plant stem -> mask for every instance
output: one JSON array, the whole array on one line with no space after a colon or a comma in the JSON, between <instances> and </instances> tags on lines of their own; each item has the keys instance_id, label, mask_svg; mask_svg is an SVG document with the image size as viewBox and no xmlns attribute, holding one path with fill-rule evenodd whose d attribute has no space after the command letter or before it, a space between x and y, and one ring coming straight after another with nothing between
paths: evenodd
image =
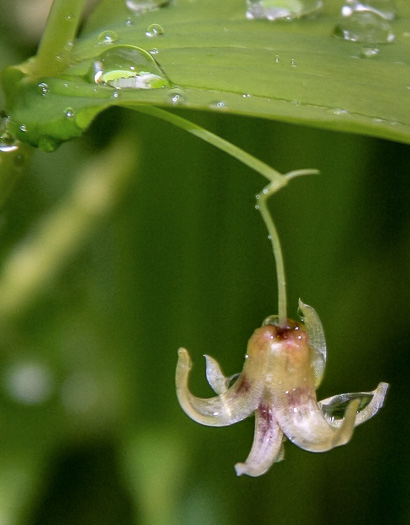
<instances>
[{"instance_id":1,"label":"plant stem","mask_svg":"<svg viewBox=\"0 0 410 525\"><path fill-rule=\"evenodd\" d=\"M129 108L142 112L169 122L183 129L222 150L253 169L268 179L269 183L257 197L257 207L267 228L273 251L275 261L278 291L278 323L280 327L285 327L287 323L287 301L286 280L283 255L280 241L278 233L268 208L267 203L268 198L285 185L293 178L298 176L314 174L318 174L318 170L310 169L296 170L283 175L258 159L249 154L240 148L203 128L185 119L174 114L158 108L145 106L131 106L130 104Z\"/></svg>"},{"instance_id":2,"label":"plant stem","mask_svg":"<svg viewBox=\"0 0 410 525\"><path fill-rule=\"evenodd\" d=\"M127 105L128 108L156 117L169 122L178 127L181 128L220 149L256 171L266 178L271 182L275 182L278 188L287 183L282 174L263 162L238 147L207 130L181 117L167 111L154 107L138 105L140 106Z\"/></svg>"},{"instance_id":3,"label":"plant stem","mask_svg":"<svg viewBox=\"0 0 410 525\"><path fill-rule=\"evenodd\" d=\"M77 32L81 17L85 0L54 0L48 18L47 22L39 47L37 54L33 62L32 69L32 74L40 76L53 76L57 75L67 67L73 42Z\"/></svg>"}]
</instances>

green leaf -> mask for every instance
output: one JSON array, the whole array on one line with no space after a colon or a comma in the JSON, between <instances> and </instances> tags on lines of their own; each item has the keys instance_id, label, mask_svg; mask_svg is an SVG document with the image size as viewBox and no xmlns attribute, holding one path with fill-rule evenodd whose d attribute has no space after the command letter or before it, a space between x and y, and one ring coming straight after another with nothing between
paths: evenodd
<instances>
[{"instance_id":1,"label":"green leaf","mask_svg":"<svg viewBox=\"0 0 410 525\"><path fill-rule=\"evenodd\" d=\"M140 105L174 106L268 118L342 131L347 131L410 143L410 6L407 0L397 0L398 16L390 23L395 36L394 42L370 46L376 53L368 53L361 43L346 41L332 35L340 16L341 1L327 0L323 11L315 17L289 21L247 20L245 0L176 0L169 5L137 14L128 8L125 1L103 0L89 19L71 54L71 65L58 77L34 77L25 65L7 69L2 77L13 134L21 140L48 150L54 149L60 142L80 135L100 111L112 105ZM145 88L155 76L156 85L151 89L115 89L133 84L135 78L128 68L133 54ZM97 72L102 61L110 71ZM101 83L102 74L109 73L105 78L111 85ZM128 56L121 65L121 53L125 50ZM157 32L149 27L158 24Z\"/></svg>"}]
</instances>

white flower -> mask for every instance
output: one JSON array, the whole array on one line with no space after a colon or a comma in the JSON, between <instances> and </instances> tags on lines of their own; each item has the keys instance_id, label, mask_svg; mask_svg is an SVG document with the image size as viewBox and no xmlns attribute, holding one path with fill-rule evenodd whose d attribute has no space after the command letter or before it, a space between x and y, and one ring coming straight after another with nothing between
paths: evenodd
<instances>
[{"instance_id":1,"label":"white flower","mask_svg":"<svg viewBox=\"0 0 410 525\"><path fill-rule=\"evenodd\" d=\"M316 396L316 390L323 376L326 360L326 343L321 322L313 308L298 301L304 323L299 323L288 319L286 326L279 326L277 316L268 317L261 327L256 329L249 341L245 363L242 372L230 387L231 379L224 376L217 361L206 355L208 382L217 395L208 399L202 399L195 396L188 390L188 380L191 362L188 350L180 348L176 374L176 386L179 403L189 417L201 424L220 427L236 423L255 413L255 431L253 445L246 462L234 465L237 475L261 476L275 463L284 458L283 441L287 438L302 449L313 452L323 452L345 444L350 440L355 426L364 422L376 414L383 404L388 387L388 383L380 383L375 391L343 394L318 402Z\"/></svg>"}]
</instances>

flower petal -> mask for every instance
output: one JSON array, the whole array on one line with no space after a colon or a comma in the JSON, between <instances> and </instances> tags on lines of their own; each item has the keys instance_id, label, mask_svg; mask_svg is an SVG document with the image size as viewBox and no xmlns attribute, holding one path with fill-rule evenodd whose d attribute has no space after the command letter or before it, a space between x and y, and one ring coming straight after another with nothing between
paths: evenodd
<instances>
[{"instance_id":1,"label":"flower petal","mask_svg":"<svg viewBox=\"0 0 410 525\"><path fill-rule=\"evenodd\" d=\"M346 408L348 402L354 399L359 399L359 408L356 417L355 426L363 423L374 416L383 407L389 384L381 382L375 390L368 392L352 393L337 395L321 401L318 404L328 422L334 427L339 427L343 424L343 419Z\"/></svg>"},{"instance_id":2,"label":"flower petal","mask_svg":"<svg viewBox=\"0 0 410 525\"><path fill-rule=\"evenodd\" d=\"M276 420L269 397L265 396L255 413L255 430L253 444L249 455L245 462L236 464L235 469L238 476L245 474L249 476L255 477L265 474L275 461L279 461L284 458L283 447L282 443L284 436Z\"/></svg>"},{"instance_id":3,"label":"flower petal","mask_svg":"<svg viewBox=\"0 0 410 525\"><path fill-rule=\"evenodd\" d=\"M211 426L225 426L233 424L246 418L256 410L262 393L262 386L248 379L244 371L235 383L226 391L217 396L206 399L199 398L191 394L188 388L188 379L191 366L191 361L188 351L183 348L179 348L179 359L177 364L176 379L177 396L181 406L188 416L200 424Z\"/></svg>"},{"instance_id":4,"label":"flower petal","mask_svg":"<svg viewBox=\"0 0 410 525\"><path fill-rule=\"evenodd\" d=\"M356 413L360 402L358 399L351 401L347 407L344 419L339 427L335 427L329 424L318 405L315 398L310 396L304 401L300 401L304 396L298 393L296 389L288 396L275 395L275 415L282 430L289 440L301 448L308 451L315 452L324 452L338 446L346 444L351 438L355 424Z\"/></svg>"},{"instance_id":5,"label":"flower petal","mask_svg":"<svg viewBox=\"0 0 410 525\"><path fill-rule=\"evenodd\" d=\"M204 355L206 362L206 374L207 380L209 384L216 394L221 394L227 391L230 383L231 378L225 376L223 373L219 364L215 359L208 355Z\"/></svg>"},{"instance_id":6,"label":"flower petal","mask_svg":"<svg viewBox=\"0 0 410 525\"><path fill-rule=\"evenodd\" d=\"M312 307L305 304L299 299L299 304L298 304L305 330L308 336L309 341L309 345L313 352L312 353L311 363L314 371L315 383L315 389L319 386L323 377L325 369L327 356L327 347L323 327L317 312Z\"/></svg>"}]
</instances>

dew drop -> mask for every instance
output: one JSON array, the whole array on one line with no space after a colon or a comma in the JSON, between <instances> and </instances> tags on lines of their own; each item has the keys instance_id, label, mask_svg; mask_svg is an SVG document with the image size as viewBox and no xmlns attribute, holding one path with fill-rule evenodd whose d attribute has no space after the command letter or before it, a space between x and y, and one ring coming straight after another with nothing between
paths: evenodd
<instances>
[{"instance_id":1,"label":"dew drop","mask_svg":"<svg viewBox=\"0 0 410 525\"><path fill-rule=\"evenodd\" d=\"M0 152L3 153L9 153L18 150L18 145L15 143L11 142L7 142L0 139Z\"/></svg>"},{"instance_id":2,"label":"dew drop","mask_svg":"<svg viewBox=\"0 0 410 525\"><path fill-rule=\"evenodd\" d=\"M42 82L38 84L38 89L39 93L43 96L46 96L49 92L49 87L47 83L43 82Z\"/></svg>"},{"instance_id":3,"label":"dew drop","mask_svg":"<svg viewBox=\"0 0 410 525\"><path fill-rule=\"evenodd\" d=\"M170 85L162 70L150 53L138 47L130 45L114 46L99 55L98 59L92 65L89 74L90 81L102 85L113 87L117 89L150 89L163 88Z\"/></svg>"},{"instance_id":4,"label":"dew drop","mask_svg":"<svg viewBox=\"0 0 410 525\"><path fill-rule=\"evenodd\" d=\"M367 47L363 47L361 50L360 55L361 57L366 58L372 58L376 56L377 56L380 51L380 49L378 48Z\"/></svg>"},{"instance_id":5,"label":"dew drop","mask_svg":"<svg viewBox=\"0 0 410 525\"><path fill-rule=\"evenodd\" d=\"M291 59L291 65L292 67L296 67L296 60L295 59Z\"/></svg>"},{"instance_id":6,"label":"dew drop","mask_svg":"<svg viewBox=\"0 0 410 525\"><path fill-rule=\"evenodd\" d=\"M7 123L9 119L8 117L2 117L0 120L0 129L1 133L0 138L0 153L10 153L18 150L18 143L10 133L7 129Z\"/></svg>"},{"instance_id":7,"label":"dew drop","mask_svg":"<svg viewBox=\"0 0 410 525\"><path fill-rule=\"evenodd\" d=\"M396 17L397 10L392 0L346 0L345 4L342 8L342 16L349 16L355 12L371 12L387 20L392 20Z\"/></svg>"},{"instance_id":8,"label":"dew drop","mask_svg":"<svg viewBox=\"0 0 410 525\"><path fill-rule=\"evenodd\" d=\"M153 49L149 50L149 53L152 55L157 55L159 52L157 48L151 48Z\"/></svg>"},{"instance_id":9,"label":"dew drop","mask_svg":"<svg viewBox=\"0 0 410 525\"><path fill-rule=\"evenodd\" d=\"M69 119L73 118L75 113L74 112L73 108L69 107L68 107L64 110L64 114L67 119Z\"/></svg>"},{"instance_id":10,"label":"dew drop","mask_svg":"<svg viewBox=\"0 0 410 525\"><path fill-rule=\"evenodd\" d=\"M284 19L289 21L313 14L320 10L323 5L323 0L247 0L247 8L246 17L249 19L265 19L272 20Z\"/></svg>"},{"instance_id":11,"label":"dew drop","mask_svg":"<svg viewBox=\"0 0 410 525\"><path fill-rule=\"evenodd\" d=\"M24 133L28 131L26 125L22 124L22 126L21 124L19 128L20 130L20 131Z\"/></svg>"},{"instance_id":12,"label":"dew drop","mask_svg":"<svg viewBox=\"0 0 410 525\"><path fill-rule=\"evenodd\" d=\"M149 25L145 33L146 36L150 38L153 38L159 36L164 35L164 30L161 25L157 24L154 23L154 24Z\"/></svg>"},{"instance_id":13,"label":"dew drop","mask_svg":"<svg viewBox=\"0 0 410 525\"><path fill-rule=\"evenodd\" d=\"M133 21L132 21L131 17L127 17L125 24L128 26L129 26L133 25Z\"/></svg>"},{"instance_id":14,"label":"dew drop","mask_svg":"<svg viewBox=\"0 0 410 525\"><path fill-rule=\"evenodd\" d=\"M99 34L97 39L99 43L104 44L112 44L116 42L119 38L117 34L113 31L104 31Z\"/></svg>"},{"instance_id":15,"label":"dew drop","mask_svg":"<svg viewBox=\"0 0 410 525\"><path fill-rule=\"evenodd\" d=\"M349 41L362 43L369 46L376 44L383 44L392 42L395 38L389 21L393 19L395 15L395 10L390 0L369 0L361 2L354 0L347 0L347 2L342 8L341 13L342 15L334 30L334 35Z\"/></svg>"},{"instance_id":16,"label":"dew drop","mask_svg":"<svg viewBox=\"0 0 410 525\"><path fill-rule=\"evenodd\" d=\"M135 14L139 15L145 12L155 10L161 7L163 7L169 4L171 0L157 0L159 1L151 0L126 0L125 4L127 8Z\"/></svg>"},{"instance_id":17,"label":"dew drop","mask_svg":"<svg viewBox=\"0 0 410 525\"><path fill-rule=\"evenodd\" d=\"M228 109L228 108L225 102L220 100L219 101L213 102L210 105L211 108L214 109L220 110L224 110Z\"/></svg>"},{"instance_id":18,"label":"dew drop","mask_svg":"<svg viewBox=\"0 0 410 525\"><path fill-rule=\"evenodd\" d=\"M180 105L182 105L186 103L186 97L182 89L176 88L174 88L169 90L167 94L167 98L170 103L175 106Z\"/></svg>"}]
</instances>

